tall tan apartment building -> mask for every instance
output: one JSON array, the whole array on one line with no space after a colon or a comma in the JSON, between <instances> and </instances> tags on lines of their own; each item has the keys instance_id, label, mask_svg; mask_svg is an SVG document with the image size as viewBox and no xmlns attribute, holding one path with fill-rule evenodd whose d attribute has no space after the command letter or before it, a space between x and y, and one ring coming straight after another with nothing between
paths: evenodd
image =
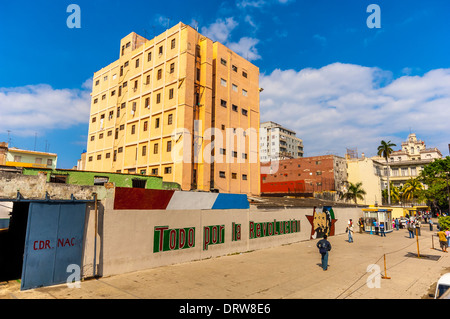
<instances>
[{"instance_id":1,"label":"tall tan apartment building","mask_svg":"<svg viewBox=\"0 0 450 319\"><path fill-rule=\"evenodd\" d=\"M182 189L254 194L260 194L259 172L260 168L258 145L259 137L259 68L220 43L214 42L187 25L180 23L149 41L133 32L120 41L120 58L94 74L85 170L141 174L162 176L164 181L180 183Z\"/></svg>"}]
</instances>

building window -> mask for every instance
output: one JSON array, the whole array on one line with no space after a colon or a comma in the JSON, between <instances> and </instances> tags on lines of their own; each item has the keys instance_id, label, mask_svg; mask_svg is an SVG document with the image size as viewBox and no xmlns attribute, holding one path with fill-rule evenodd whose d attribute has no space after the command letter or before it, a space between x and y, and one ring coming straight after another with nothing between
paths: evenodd
<instances>
[{"instance_id":1,"label":"building window","mask_svg":"<svg viewBox=\"0 0 450 319\"><path fill-rule=\"evenodd\" d=\"M227 101L221 99L221 102L220 103L222 107L227 107Z\"/></svg>"},{"instance_id":2,"label":"building window","mask_svg":"<svg viewBox=\"0 0 450 319\"><path fill-rule=\"evenodd\" d=\"M237 173L232 173L232 179L237 179Z\"/></svg>"},{"instance_id":3,"label":"building window","mask_svg":"<svg viewBox=\"0 0 450 319\"><path fill-rule=\"evenodd\" d=\"M170 66L170 74L173 74L175 70L175 63L171 63Z\"/></svg>"},{"instance_id":4,"label":"building window","mask_svg":"<svg viewBox=\"0 0 450 319\"><path fill-rule=\"evenodd\" d=\"M165 167L164 172L166 174L171 174L172 172L172 167L168 166L170 167Z\"/></svg>"},{"instance_id":5,"label":"building window","mask_svg":"<svg viewBox=\"0 0 450 319\"><path fill-rule=\"evenodd\" d=\"M99 139L103 139L103 133L100 133L99 135Z\"/></svg>"},{"instance_id":6,"label":"building window","mask_svg":"<svg viewBox=\"0 0 450 319\"><path fill-rule=\"evenodd\" d=\"M146 180L142 179L132 179L132 187L135 188L145 188L146 184Z\"/></svg>"},{"instance_id":7,"label":"building window","mask_svg":"<svg viewBox=\"0 0 450 319\"><path fill-rule=\"evenodd\" d=\"M247 175L246 174L242 174L242 180L247 180Z\"/></svg>"},{"instance_id":8,"label":"building window","mask_svg":"<svg viewBox=\"0 0 450 319\"><path fill-rule=\"evenodd\" d=\"M172 123L173 118L173 114L169 114L168 117L168 125L171 125Z\"/></svg>"},{"instance_id":9,"label":"building window","mask_svg":"<svg viewBox=\"0 0 450 319\"><path fill-rule=\"evenodd\" d=\"M226 149L220 148L220 154L222 155L226 155Z\"/></svg>"},{"instance_id":10,"label":"building window","mask_svg":"<svg viewBox=\"0 0 450 319\"><path fill-rule=\"evenodd\" d=\"M245 159L246 160L248 156L247 157L247 153L242 153L242 159Z\"/></svg>"},{"instance_id":11,"label":"building window","mask_svg":"<svg viewBox=\"0 0 450 319\"><path fill-rule=\"evenodd\" d=\"M47 159L47 166L52 166L53 164L53 159Z\"/></svg>"},{"instance_id":12,"label":"building window","mask_svg":"<svg viewBox=\"0 0 450 319\"><path fill-rule=\"evenodd\" d=\"M167 152L171 152L171 149L172 141L167 141Z\"/></svg>"},{"instance_id":13,"label":"building window","mask_svg":"<svg viewBox=\"0 0 450 319\"><path fill-rule=\"evenodd\" d=\"M221 64L225 66L227 65L227 61L225 59L221 58Z\"/></svg>"},{"instance_id":14,"label":"building window","mask_svg":"<svg viewBox=\"0 0 450 319\"><path fill-rule=\"evenodd\" d=\"M119 131L118 127L117 129L116 127L115 134L115 139L118 139Z\"/></svg>"},{"instance_id":15,"label":"building window","mask_svg":"<svg viewBox=\"0 0 450 319\"><path fill-rule=\"evenodd\" d=\"M147 145L146 147L145 144L142 148L142 156L146 156Z\"/></svg>"},{"instance_id":16,"label":"building window","mask_svg":"<svg viewBox=\"0 0 450 319\"><path fill-rule=\"evenodd\" d=\"M102 100L105 100L106 98L106 94L103 94L102 96Z\"/></svg>"},{"instance_id":17,"label":"building window","mask_svg":"<svg viewBox=\"0 0 450 319\"><path fill-rule=\"evenodd\" d=\"M242 110L242 115L247 116L248 113L247 110L243 109Z\"/></svg>"},{"instance_id":18,"label":"building window","mask_svg":"<svg viewBox=\"0 0 450 319\"><path fill-rule=\"evenodd\" d=\"M322 175L322 171L316 171L316 175Z\"/></svg>"},{"instance_id":19,"label":"building window","mask_svg":"<svg viewBox=\"0 0 450 319\"><path fill-rule=\"evenodd\" d=\"M161 56L163 53L163 46L160 46L159 49L159 55Z\"/></svg>"},{"instance_id":20,"label":"building window","mask_svg":"<svg viewBox=\"0 0 450 319\"><path fill-rule=\"evenodd\" d=\"M99 80L96 80L95 85L96 86L100 85L99 84Z\"/></svg>"},{"instance_id":21,"label":"building window","mask_svg":"<svg viewBox=\"0 0 450 319\"><path fill-rule=\"evenodd\" d=\"M234 92L238 92L238 86L234 84L232 84L232 89Z\"/></svg>"},{"instance_id":22,"label":"building window","mask_svg":"<svg viewBox=\"0 0 450 319\"><path fill-rule=\"evenodd\" d=\"M146 108L148 108L150 104L150 99L148 96L146 99L145 97L145 101L144 104Z\"/></svg>"},{"instance_id":23,"label":"building window","mask_svg":"<svg viewBox=\"0 0 450 319\"><path fill-rule=\"evenodd\" d=\"M114 150L113 159L113 161L116 161L117 159L117 150Z\"/></svg>"},{"instance_id":24,"label":"building window","mask_svg":"<svg viewBox=\"0 0 450 319\"><path fill-rule=\"evenodd\" d=\"M158 69L157 74L157 80L161 80L162 76L162 69Z\"/></svg>"},{"instance_id":25,"label":"building window","mask_svg":"<svg viewBox=\"0 0 450 319\"><path fill-rule=\"evenodd\" d=\"M91 162L93 161L93 157L91 156L89 156L88 161Z\"/></svg>"},{"instance_id":26,"label":"building window","mask_svg":"<svg viewBox=\"0 0 450 319\"><path fill-rule=\"evenodd\" d=\"M143 131L147 131L148 129L148 121L144 121L143 126Z\"/></svg>"},{"instance_id":27,"label":"building window","mask_svg":"<svg viewBox=\"0 0 450 319\"><path fill-rule=\"evenodd\" d=\"M42 158L35 158L35 164L42 164Z\"/></svg>"},{"instance_id":28,"label":"building window","mask_svg":"<svg viewBox=\"0 0 450 319\"><path fill-rule=\"evenodd\" d=\"M125 125L123 124L122 124L119 126L120 130L124 130Z\"/></svg>"},{"instance_id":29,"label":"building window","mask_svg":"<svg viewBox=\"0 0 450 319\"><path fill-rule=\"evenodd\" d=\"M118 149L118 153L122 153L123 151L123 147L119 147Z\"/></svg>"},{"instance_id":30,"label":"building window","mask_svg":"<svg viewBox=\"0 0 450 319\"><path fill-rule=\"evenodd\" d=\"M247 73L244 71L243 70L242 75L243 77L247 78Z\"/></svg>"},{"instance_id":31,"label":"building window","mask_svg":"<svg viewBox=\"0 0 450 319\"><path fill-rule=\"evenodd\" d=\"M174 39L172 39L171 42L171 49L175 49L176 40Z\"/></svg>"},{"instance_id":32,"label":"building window","mask_svg":"<svg viewBox=\"0 0 450 319\"><path fill-rule=\"evenodd\" d=\"M223 87L226 87L227 85L227 81L226 80L221 78L221 82L220 82Z\"/></svg>"},{"instance_id":33,"label":"building window","mask_svg":"<svg viewBox=\"0 0 450 319\"><path fill-rule=\"evenodd\" d=\"M237 158L237 153L238 152L234 151L233 150L232 155L234 158Z\"/></svg>"},{"instance_id":34,"label":"building window","mask_svg":"<svg viewBox=\"0 0 450 319\"><path fill-rule=\"evenodd\" d=\"M139 59L136 59L135 63L135 67L138 68L139 66Z\"/></svg>"},{"instance_id":35,"label":"building window","mask_svg":"<svg viewBox=\"0 0 450 319\"><path fill-rule=\"evenodd\" d=\"M225 171L220 171L219 174L220 179L221 178L225 178L226 176L225 175Z\"/></svg>"},{"instance_id":36,"label":"building window","mask_svg":"<svg viewBox=\"0 0 450 319\"><path fill-rule=\"evenodd\" d=\"M108 158L106 159L110 158L110 153L109 152L105 154L105 158Z\"/></svg>"},{"instance_id":37,"label":"building window","mask_svg":"<svg viewBox=\"0 0 450 319\"><path fill-rule=\"evenodd\" d=\"M174 95L174 90L172 87L169 91L169 99L173 99Z\"/></svg>"},{"instance_id":38,"label":"building window","mask_svg":"<svg viewBox=\"0 0 450 319\"><path fill-rule=\"evenodd\" d=\"M161 93L158 93L156 97L156 102L158 105L161 101Z\"/></svg>"},{"instance_id":39,"label":"building window","mask_svg":"<svg viewBox=\"0 0 450 319\"><path fill-rule=\"evenodd\" d=\"M247 96L247 91L243 89L242 91L242 95L245 96Z\"/></svg>"},{"instance_id":40,"label":"building window","mask_svg":"<svg viewBox=\"0 0 450 319\"><path fill-rule=\"evenodd\" d=\"M236 112L238 112L238 106L233 104L232 106L232 110Z\"/></svg>"},{"instance_id":41,"label":"building window","mask_svg":"<svg viewBox=\"0 0 450 319\"><path fill-rule=\"evenodd\" d=\"M161 119L157 118L155 120L155 128L159 128L160 124L160 120Z\"/></svg>"},{"instance_id":42,"label":"building window","mask_svg":"<svg viewBox=\"0 0 450 319\"><path fill-rule=\"evenodd\" d=\"M95 140L95 136L93 134L90 139L90 141L94 141Z\"/></svg>"},{"instance_id":43,"label":"building window","mask_svg":"<svg viewBox=\"0 0 450 319\"><path fill-rule=\"evenodd\" d=\"M135 125L132 125L131 129L131 133L132 135L135 134Z\"/></svg>"},{"instance_id":44,"label":"building window","mask_svg":"<svg viewBox=\"0 0 450 319\"><path fill-rule=\"evenodd\" d=\"M101 160L101 154L100 154L98 155L97 156L97 160Z\"/></svg>"},{"instance_id":45,"label":"building window","mask_svg":"<svg viewBox=\"0 0 450 319\"><path fill-rule=\"evenodd\" d=\"M151 61L152 57L152 52L149 52L147 56L147 60L148 62Z\"/></svg>"},{"instance_id":46,"label":"building window","mask_svg":"<svg viewBox=\"0 0 450 319\"><path fill-rule=\"evenodd\" d=\"M96 121L96 117L93 117L92 119L92 123L95 123Z\"/></svg>"},{"instance_id":47,"label":"building window","mask_svg":"<svg viewBox=\"0 0 450 319\"><path fill-rule=\"evenodd\" d=\"M237 72L237 67L234 65L232 65L232 70L235 72Z\"/></svg>"},{"instance_id":48,"label":"building window","mask_svg":"<svg viewBox=\"0 0 450 319\"><path fill-rule=\"evenodd\" d=\"M158 143L155 143L154 146L153 154L158 154Z\"/></svg>"},{"instance_id":49,"label":"building window","mask_svg":"<svg viewBox=\"0 0 450 319\"><path fill-rule=\"evenodd\" d=\"M151 174L154 175L158 175L158 168L154 168L151 170Z\"/></svg>"}]
</instances>

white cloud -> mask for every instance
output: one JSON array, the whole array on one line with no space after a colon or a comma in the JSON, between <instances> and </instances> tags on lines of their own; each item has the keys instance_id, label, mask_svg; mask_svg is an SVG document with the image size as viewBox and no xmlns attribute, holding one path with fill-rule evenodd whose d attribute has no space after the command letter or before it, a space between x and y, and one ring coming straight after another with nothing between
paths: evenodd
<instances>
[{"instance_id":1,"label":"white cloud","mask_svg":"<svg viewBox=\"0 0 450 319\"><path fill-rule=\"evenodd\" d=\"M290 70L275 70L270 74L261 76L260 85L264 90L261 94L261 121L271 120L296 131L298 136L304 140L306 156L321 155L328 153L344 156L346 148L356 148L367 155L375 155L376 148L382 139L391 140L399 145L405 140L410 129L426 142L427 147L439 147L444 152L449 139L447 132L450 115L448 108L450 101L450 69L433 70L421 76L405 76L393 80L391 73L380 69L348 64L335 63L318 69Z\"/></svg>"},{"instance_id":2,"label":"white cloud","mask_svg":"<svg viewBox=\"0 0 450 319\"><path fill-rule=\"evenodd\" d=\"M209 38L214 41L217 41L222 43L226 43L229 39L231 32L236 28L238 24L233 18L234 17L229 17L224 20L222 19L218 19L213 23L207 27L202 27L201 32L203 35Z\"/></svg>"},{"instance_id":3,"label":"white cloud","mask_svg":"<svg viewBox=\"0 0 450 319\"><path fill-rule=\"evenodd\" d=\"M238 26L238 22L235 21L233 17L224 19L218 19L207 27L202 27L201 32L200 33L214 41L218 41L228 47L235 52L250 61L256 60L261 58L256 47L260 40L250 37L244 37L240 38L238 42L233 42L231 39L231 32ZM250 20L246 19L246 22L253 23L250 17Z\"/></svg>"},{"instance_id":4,"label":"white cloud","mask_svg":"<svg viewBox=\"0 0 450 319\"><path fill-rule=\"evenodd\" d=\"M83 90L69 89L55 89L46 84L34 85L30 85L22 87L8 88L0 88L0 112L2 120L2 129L13 131L15 135L28 136L34 135L37 132L42 132L48 130L61 128L65 129L78 124L87 122L89 118L90 108L90 91L91 79L83 83Z\"/></svg>"},{"instance_id":5,"label":"white cloud","mask_svg":"<svg viewBox=\"0 0 450 319\"><path fill-rule=\"evenodd\" d=\"M250 61L257 60L261 58L256 47L259 41L258 39L248 37L244 37L239 40L239 42L228 43L227 46L232 50L240 55L246 59Z\"/></svg>"}]
</instances>

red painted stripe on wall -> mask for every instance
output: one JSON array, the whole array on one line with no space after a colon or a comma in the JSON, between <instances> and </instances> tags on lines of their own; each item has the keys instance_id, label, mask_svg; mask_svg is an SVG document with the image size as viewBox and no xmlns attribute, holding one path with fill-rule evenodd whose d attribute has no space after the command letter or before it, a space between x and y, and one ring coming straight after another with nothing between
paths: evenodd
<instances>
[{"instance_id":1,"label":"red painted stripe on wall","mask_svg":"<svg viewBox=\"0 0 450 319\"><path fill-rule=\"evenodd\" d=\"M149 189L133 188L129 188L115 187L114 209L119 210L129 209L130 210L134 209L135 210L141 209L152 210L165 210L173 195L174 191L172 190L161 190Z\"/></svg>"}]
</instances>

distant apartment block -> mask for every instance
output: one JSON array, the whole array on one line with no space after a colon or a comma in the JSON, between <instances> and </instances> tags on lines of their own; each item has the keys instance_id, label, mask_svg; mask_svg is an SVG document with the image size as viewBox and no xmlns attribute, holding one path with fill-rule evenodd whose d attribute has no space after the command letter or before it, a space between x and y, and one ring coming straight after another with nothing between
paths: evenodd
<instances>
[{"instance_id":1,"label":"distant apartment block","mask_svg":"<svg viewBox=\"0 0 450 319\"><path fill-rule=\"evenodd\" d=\"M322 156L308 157L282 160L275 162L267 163L261 162L261 167L268 174L261 174L261 194L295 194L334 191L339 194L344 191L347 183L347 176L346 161L344 158L334 155L326 155Z\"/></svg>"},{"instance_id":2,"label":"distant apartment block","mask_svg":"<svg viewBox=\"0 0 450 319\"><path fill-rule=\"evenodd\" d=\"M8 143L0 142L0 165L8 166L21 167L29 167L44 168L55 169L57 164L57 154L53 153L45 152L34 151L19 149L14 147L10 148L8 147Z\"/></svg>"},{"instance_id":3,"label":"distant apartment block","mask_svg":"<svg viewBox=\"0 0 450 319\"><path fill-rule=\"evenodd\" d=\"M303 141L297 137L295 132L271 121L260 123L260 161L263 162L275 161L280 160L303 157L304 152L303 149Z\"/></svg>"},{"instance_id":4,"label":"distant apartment block","mask_svg":"<svg viewBox=\"0 0 450 319\"><path fill-rule=\"evenodd\" d=\"M259 110L259 68L220 43L214 42L187 25L180 23L152 39L147 39L133 32L121 40L119 59L94 74L85 170L162 176L164 181L179 183L183 190L197 190L236 193L259 194L259 157L258 148L260 115Z\"/></svg>"}]
</instances>

